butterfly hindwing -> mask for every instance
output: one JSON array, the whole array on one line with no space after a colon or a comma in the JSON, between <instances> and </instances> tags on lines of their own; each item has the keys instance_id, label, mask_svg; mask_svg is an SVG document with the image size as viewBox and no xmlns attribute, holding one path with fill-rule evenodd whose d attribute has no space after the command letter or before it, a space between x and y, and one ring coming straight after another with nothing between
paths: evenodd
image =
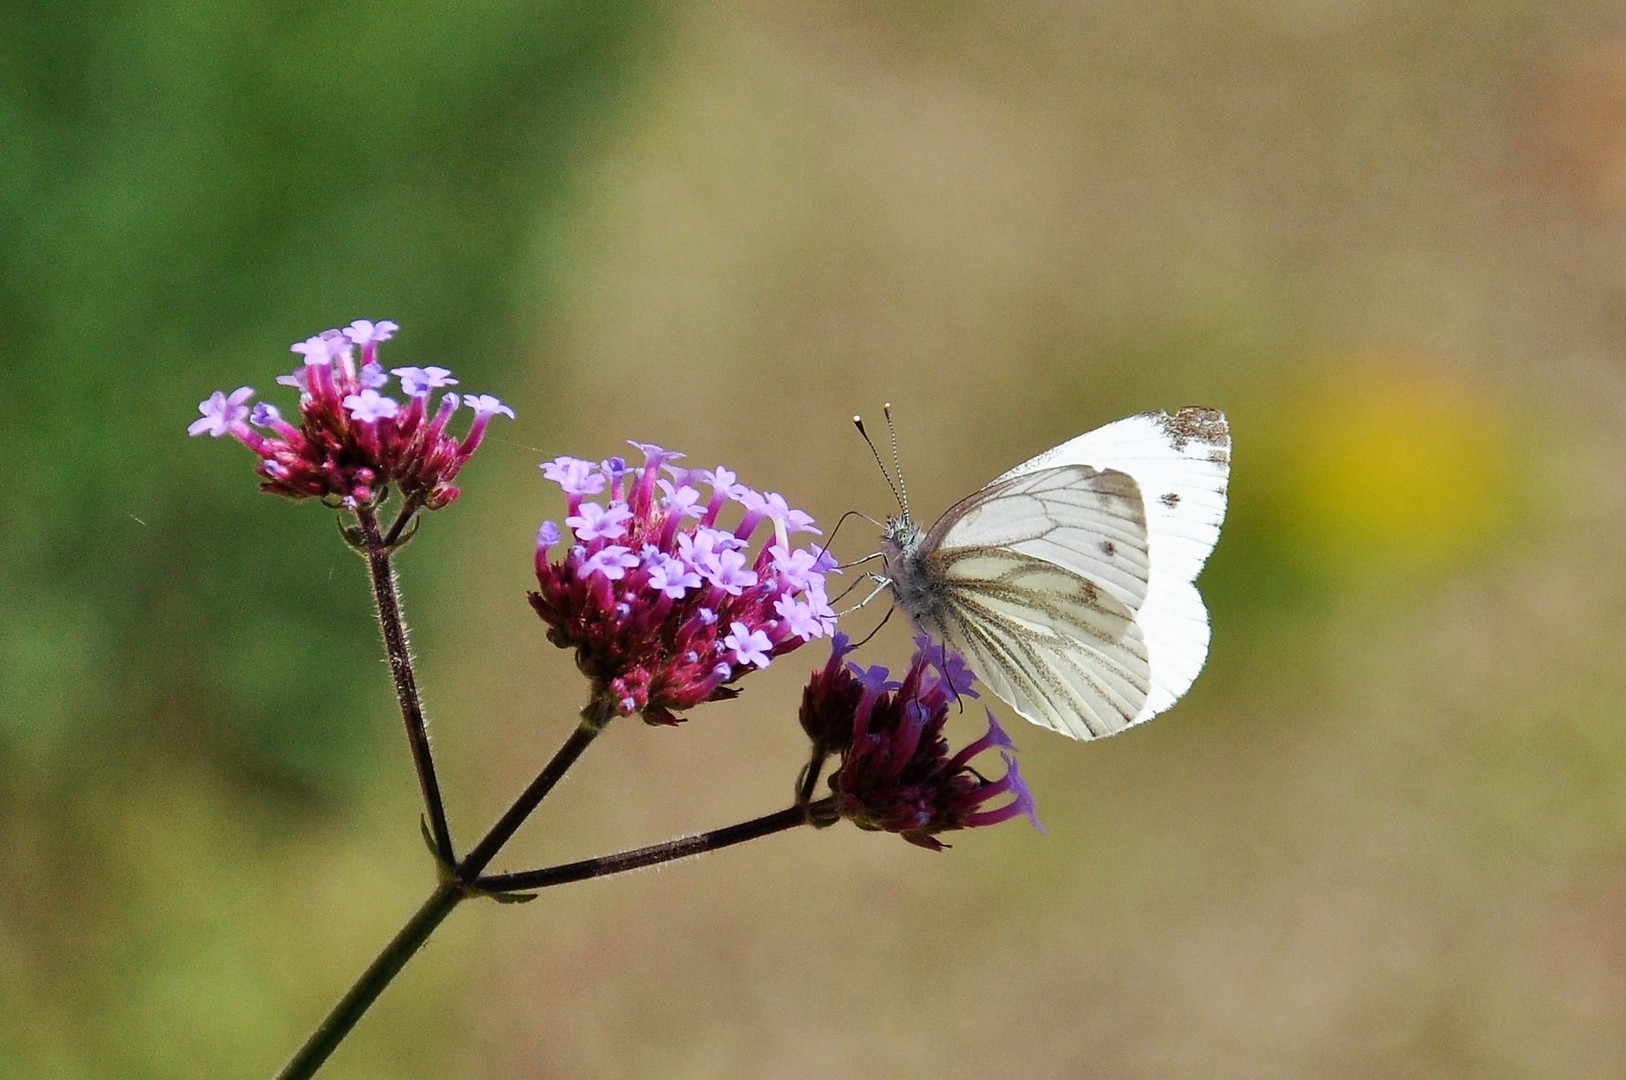
<instances>
[{"instance_id":1,"label":"butterfly hindwing","mask_svg":"<svg viewBox=\"0 0 1626 1080\"><path fill-rule=\"evenodd\" d=\"M985 684L1028 720L1075 738L1088 739L1112 734L1128 726L1147 698L1151 681L1140 627L1098 592L1092 598L1076 577L1073 583L1058 582L1045 592L1049 599L1036 606L1029 597L1015 597L967 584L951 586L937 614L936 632L969 659ZM1069 572L1051 566L1048 574L1060 578L1074 578Z\"/></svg>"}]
</instances>

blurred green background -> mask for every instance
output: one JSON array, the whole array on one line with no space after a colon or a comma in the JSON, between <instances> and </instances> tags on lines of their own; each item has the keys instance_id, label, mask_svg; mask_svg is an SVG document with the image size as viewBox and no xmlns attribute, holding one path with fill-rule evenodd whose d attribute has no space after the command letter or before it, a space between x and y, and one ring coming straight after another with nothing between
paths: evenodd
<instances>
[{"instance_id":1,"label":"blurred green background","mask_svg":"<svg viewBox=\"0 0 1626 1080\"><path fill-rule=\"evenodd\" d=\"M1210 665L1186 701L1159 721L1098 745L1017 731L1049 836L1014 825L963 836L942 856L849 828L793 833L662 871L559 889L522 908L466 905L390 989L324 1073L336 1077L846 1076L1365 1077L1626 1076L1626 440L1626 21L1617 2L1234 0L1107 5L514 3L0 5L0 394L12 417L0 440L0 1075L25 1077L269 1076L432 886L411 777L359 562L343 549L324 510L259 496L241 447L183 435L201 397L288 370L287 343L360 316L400 321L392 363L443 364L518 410L463 475L464 501L428 522L400 565L455 834L467 845L569 731L583 685L524 604L533 529L560 506L534 465L561 452L603 457L634 436L724 463L832 522L845 509L887 513L886 490L845 420L895 402L914 502L929 516L1021 458L1128 412L1200 402L1228 410L1236 440L1231 517L1202 584L1215 624ZM808 649L674 731L612 726L500 864L515 870L733 822L786 804L803 755L794 695L823 649ZM870 646L870 662L901 662L908 642L896 625ZM862 528L837 545L850 558L870 549Z\"/></svg>"}]
</instances>

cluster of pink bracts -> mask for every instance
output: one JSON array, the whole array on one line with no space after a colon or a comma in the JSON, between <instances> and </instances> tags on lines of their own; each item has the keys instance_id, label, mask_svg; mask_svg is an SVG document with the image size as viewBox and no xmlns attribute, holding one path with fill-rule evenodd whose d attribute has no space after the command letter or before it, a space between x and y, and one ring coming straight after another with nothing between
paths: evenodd
<instances>
[{"instance_id":1,"label":"cluster of pink bracts","mask_svg":"<svg viewBox=\"0 0 1626 1080\"><path fill-rule=\"evenodd\" d=\"M447 391L434 406L433 391L458 384L449 369L405 367L386 373L377 359L377 348L399 329L394 322L358 320L343 330L329 330L291 347L305 356L302 367L276 381L300 390L298 426L284 419L276 407L264 401L249 409L254 390L245 386L228 395L218 390L199 407L203 416L188 428L191 435L233 436L258 455L262 491L294 498L318 497L349 507L373 505L392 482L413 506L437 510L459 497L452 481L480 444L493 415L513 416L513 411L491 395L466 396ZM475 414L472 424L461 440L446 431L449 420L463 404ZM405 403L385 394L393 375L399 379Z\"/></svg>"},{"instance_id":2,"label":"cluster of pink bracts","mask_svg":"<svg viewBox=\"0 0 1626 1080\"><path fill-rule=\"evenodd\" d=\"M581 669L621 715L641 714L650 723L677 723L676 713L706 701L733 697L737 678L834 629L835 615L828 602L824 578L835 562L821 549L791 549L790 536L799 532L817 533L808 515L790 508L778 494L763 494L741 485L727 469L687 470L671 464L683 456L636 442L646 458L642 467L630 468L620 457L597 463L562 456L542 468L566 492L568 540L559 561L549 562L549 552L566 537L553 522L545 522L537 535L536 570L539 586L530 599L557 646L574 649ZM764 534L760 548L751 550L756 533ZM607 501L585 501L603 493Z\"/></svg>"}]
</instances>

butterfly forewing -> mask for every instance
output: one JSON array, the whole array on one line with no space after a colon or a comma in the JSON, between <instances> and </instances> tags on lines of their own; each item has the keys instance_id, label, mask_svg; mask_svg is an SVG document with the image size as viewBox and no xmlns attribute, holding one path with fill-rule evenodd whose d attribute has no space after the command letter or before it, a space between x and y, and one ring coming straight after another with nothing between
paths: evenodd
<instances>
[{"instance_id":1,"label":"butterfly forewing","mask_svg":"<svg viewBox=\"0 0 1626 1080\"><path fill-rule=\"evenodd\" d=\"M1187 408L1172 416L1162 412L1143 413L1107 425L1077 437L1018 466L996 479L990 487L1037 472L1066 466L1087 465L1099 470L1115 470L1132 475L1142 492L1151 551L1158 573L1193 581L1216 544L1225 514L1231 443L1226 417L1215 409Z\"/></svg>"},{"instance_id":2,"label":"butterfly forewing","mask_svg":"<svg viewBox=\"0 0 1626 1080\"><path fill-rule=\"evenodd\" d=\"M949 554L968 549L1002 549L1017 552L1071 571L1124 605L1132 613L1142 606L1148 585L1147 529L1141 493L1134 479L1124 472L1099 470L1086 465L1070 465L997 480L948 510L931 530L922 546L927 551Z\"/></svg>"},{"instance_id":3,"label":"butterfly forewing","mask_svg":"<svg viewBox=\"0 0 1626 1080\"><path fill-rule=\"evenodd\" d=\"M1151 571L1146 598L1136 617L1145 634L1153 681L1150 696L1135 719L1137 723L1167 709L1189 689L1205 663L1210 637L1207 612L1194 581L1217 542L1226 507L1232 441L1224 414L1208 408L1186 408L1173 415L1155 411L1123 419L1078 437L1010 471L1003 480L1065 464L1086 463L1098 468L1121 470L1135 477L1144 496Z\"/></svg>"}]
</instances>

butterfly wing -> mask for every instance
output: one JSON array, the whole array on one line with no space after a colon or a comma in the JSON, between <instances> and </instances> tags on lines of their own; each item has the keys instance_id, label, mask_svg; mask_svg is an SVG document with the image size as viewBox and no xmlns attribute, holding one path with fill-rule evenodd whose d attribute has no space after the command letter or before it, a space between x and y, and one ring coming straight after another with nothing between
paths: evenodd
<instances>
[{"instance_id":1,"label":"butterfly wing","mask_svg":"<svg viewBox=\"0 0 1626 1080\"><path fill-rule=\"evenodd\" d=\"M1111 735L1129 726L1144 704L1150 689L1150 670L1141 629L1133 619L1079 600L1056 601L1057 587L1080 581L1076 576L1051 568L1049 573L1064 579L1049 587L1035 574L1021 584L1030 589L1051 588L1049 610L1035 608L1029 595L1018 599L992 598L986 586L960 587L951 583L946 591L947 600L923 623L968 659L983 682L1027 720L1075 738L1086 739ZM1033 617L1038 610L1046 617L1041 621Z\"/></svg>"},{"instance_id":2,"label":"butterfly wing","mask_svg":"<svg viewBox=\"0 0 1626 1080\"><path fill-rule=\"evenodd\" d=\"M1085 464L1069 464L1021 473L1006 474L952 507L934 526L921 546L924 551L942 553L959 549L1008 550L1070 571L1113 598L1131 613L1142 607L1150 581L1143 493L1130 475Z\"/></svg>"},{"instance_id":3,"label":"butterfly wing","mask_svg":"<svg viewBox=\"0 0 1626 1080\"><path fill-rule=\"evenodd\" d=\"M1152 689L1145 639L1135 613L1146 601L1149 569L1146 525L1140 488L1127 473L1072 464L1009 475L973 494L946 513L919 546L915 558L902 560L892 573L919 577L926 587L901 589L899 594L924 598L909 614L969 658L984 682L1028 720L1076 738L1100 737L1124 729L1141 713Z\"/></svg>"},{"instance_id":4,"label":"butterfly wing","mask_svg":"<svg viewBox=\"0 0 1626 1080\"><path fill-rule=\"evenodd\" d=\"M989 488L1062 467L1083 465L1126 473L1136 480L1144 496L1149 573L1143 601L1136 610L1136 621L1143 633L1151 675L1150 693L1131 722L1137 723L1164 711L1189 689L1206 660L1210 636L1207 613L1194 581L1217 541L1226 510L1231 441L1226 417L1217 410L1190 406L1173 415L1155 411L1123 419L1077 437L1014 468L996 480Z\"/></svg>"}]
</instances>

